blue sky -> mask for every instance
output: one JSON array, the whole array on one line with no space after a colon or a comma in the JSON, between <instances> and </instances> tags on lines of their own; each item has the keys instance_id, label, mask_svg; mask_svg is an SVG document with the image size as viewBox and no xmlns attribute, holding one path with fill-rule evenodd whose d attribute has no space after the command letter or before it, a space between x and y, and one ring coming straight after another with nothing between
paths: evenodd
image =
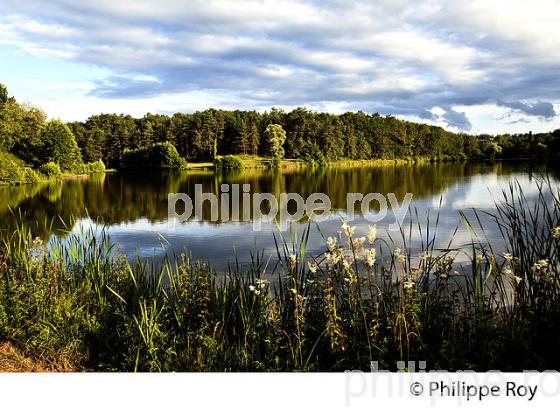
<instances>
[{"instance_id":1,"label":"blue sky","mask_svg":"<svg viewBox=\"0 0 560 410\"><path fill-rule=\"evenodd\" d=\"M231 1L150 1L146 0L78 2L69 0L0 0L0 79L17 99L41 106L50 117L81 121L90 115L103 112L125 113L140 116L147 112L190 112L211 107L266 110L273 106L289 109L299 106L336 113L359 110L394 115L406 119L437 124L452 130L495 133L551 130L560 127L560 4L559 0L519 1L413 1L401 0L361 1L247 0Z\"/></svg>"}]
</instances>

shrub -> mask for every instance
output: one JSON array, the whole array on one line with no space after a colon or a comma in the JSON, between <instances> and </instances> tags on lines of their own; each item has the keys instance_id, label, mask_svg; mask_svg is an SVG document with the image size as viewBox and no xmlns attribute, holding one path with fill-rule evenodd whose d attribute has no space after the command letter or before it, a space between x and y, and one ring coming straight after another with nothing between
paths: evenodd
<instances>
[{"instance_id":1,"label":"shrub","mask_svg":"<svg viewBox=\"0 0 560 410\"><path fill-rule=\"evenodd\" d=\"M0 151L0 184L6 184L13 185L31 183L39 181L40 179L39 175L32 169L26 165L23 161L12 154Z\"/></svg>"},{"instance_id":2,"label":"shrub","mask_svg":"<svg viewBox=\"0 0 560 410\"><path fill-rule=\"evenodd\" d=\"M187 167L187 162L179 154L174 146L168 142L157 143L149 147L145 147L132 150L125 149L121 162L121 167L127 169L183 169Z\"/></svg>"},{"instance_id":3,"label":"shrub","mask_svg":"<svg viewBox=\"0 0 560 410\"><path fill-rule=\"evenodd\" d=\"M87 164L89 171L89 173L104 173L106 170L105 163L104 165L103 161L99 160L99 161L92 162Z\"/></svg>"},{"instance_id":4,"label":"shrub","mask_svg":"<svg viewBox=\"0 0 560 410\"><path fill-rule=\"evenodd\" d=\"M60 167L58 164L51 161L47 163L40 166L39 171L41 173L45 176L50 179L58 179L62 176L62 172Z\"/></svg>"},{"instance_id":5,"label":"shrub","mask_svg":"<svg viewBox=\"0 0 560 410\"><path fill-rule=\"evenodd\" d=\"M243 163L240 159L236 157L231 155L226 156L218 157L214 159L214 165L216 169L235 170L244 168Z\"/></svg>"}]
</instances>

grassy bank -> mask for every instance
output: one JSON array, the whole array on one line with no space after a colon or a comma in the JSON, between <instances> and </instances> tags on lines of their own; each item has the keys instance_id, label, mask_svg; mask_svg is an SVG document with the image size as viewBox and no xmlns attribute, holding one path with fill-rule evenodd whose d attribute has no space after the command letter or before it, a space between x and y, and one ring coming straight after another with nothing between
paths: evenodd
<instances>
[{"instance_id":1,"label":"grassy bank","mask_svg":"<svg viewBox=\"0 0 560 410\"><path fill-rule=\"evenodd\" d=\"M411 158L404 159L381 159L359 160L346 159L330 160L321 165L317 164L311 164L301 159L289 159L285 158L280 161L280 169L295 169L315 166L334 167L362 167L399 165L425 163L429 163L431 159L425 158ZM272 162L271 158L264 157L253 155L232 155L228 156L220 156L220 158L227 157L239 162L241 169L267 169L272 167ZM201 162L189 162L186 169L199 169L203 168L208 169L214 168L215 163L208 161Z\"/></svg>"},{"instance_id":2,"label":"grassy bank","mask_svg":"<svg viewBox=\"0 0 560 410\"><path fill-rule=\"evenodd\" d=\"M325 251L315 256L305 253L309 227L291 242L276 234L277 254L275 261L266 261L256 254L250 267L241 271L234 263L225 276L183 254L154 265L148 262L130 263L103 232L86 231L67 236L64 242L54 241L49 249L24 226L4 239L0 254L0 341L7 364L19 356L43 369L113 371L339 371L349 369L369 369L370 361L377 360L382 368L394 368L398 360L425 360L429 369L519 370L524 369L560 369L560 354L557 348L560 337L560 278L559 273L560 195L543 185L536 205L530 205L516 186L511 187L490 217L501 231L505 253L497 254L490 245L473 237L472 244L436 250L437 217L418 225L424 239L420 254L410 254L406 244L412 225L402 229L401 238L392 242L379 239L373 226L364 238L357 236L354 227L343 224L337 238L325 238ZM468 263L457 264L457 256L468 256ZM470 221L475 226L483 215L473 216Z\"/></svg>"}]
</instances>

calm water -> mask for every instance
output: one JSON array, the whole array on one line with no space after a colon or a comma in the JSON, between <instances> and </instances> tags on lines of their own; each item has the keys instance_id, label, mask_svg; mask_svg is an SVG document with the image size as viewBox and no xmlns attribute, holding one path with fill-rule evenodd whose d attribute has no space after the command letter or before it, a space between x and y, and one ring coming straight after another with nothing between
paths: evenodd
<instances>
[{"instance_id":1,"label":"calm water","mask_svg":"<svg viewBox=\"0 0 560 410\"><path fill-rule=\"evenodd\" d=\"M518 181L529 199L537 193L536 177L540 174L521 163L499 163L495 164L440 164L361 168L281 171L255 170L219 176L210 171L192 171L174 174L110 174L70 180L57 184L0 188L0 228L10 230L15 223L9 209L15 209L32 228L35 235L47 240L53 235L65 236L60 230L65 228L57 216L67 221L77 219L71 229L75 231L84 227L105 225L113 241L117 241L121 251L132 257L137 252L141 258L160 257L173 251L180 252L185 248L195 257L207 261L218 270L225 269L228 262L237 258L240 263L246 263L250 258L250 253L264 251L265 255L275 254L273 234L277 229L274 224L265 224L259 232L254 231L252 222L209 222L210 210L204 208L205 222L190 221L170 228L167 219L167 197L169 192L184 192L194 197L194 184L202 184L204 192L219 192L220 184L250 184L252 192L272 193L277 196L282 192L294 192L306 197L315 192L325 193L331 198L333 213L329 219L312 228L307 253L318 254L324 250L323 236L335 235L346 212L346 196L347 192L395 194L400 202L407 192L414 194L411 209L405 220L406 225L411 219L416 222L416 211L424 228L428 212L433 222L439 211L438 244L445 248L458 226L453 243L458 245L469 241L469 234L461 222L459 211L470 212L473 207L479 210L491 210L498 194L512 181ZM386 226L396 221L390 211L388 217L377 224L380 237L387 237ZM357 233L366 232L369 222L359 214L352 225L357 225ZM489 240L498 242L498 232L488 223L486 234ZM411 240L413 247L418 245L419 235L415 227ZM301 221L293 227L301 233L307 222ZM549 174L554 184L558 184L558 176ZM392 232L393 238L400 235Z\"/></svg>"}]
</instances>

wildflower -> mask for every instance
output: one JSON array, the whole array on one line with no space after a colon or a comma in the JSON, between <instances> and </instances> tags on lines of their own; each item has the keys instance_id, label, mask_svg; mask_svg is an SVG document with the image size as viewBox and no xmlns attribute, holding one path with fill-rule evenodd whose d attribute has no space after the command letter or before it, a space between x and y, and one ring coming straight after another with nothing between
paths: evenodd
<instances>
[{"instance_id":1,"label":"wildflower","mask_svg":"<svg viewBox=\"0 0 560 410\"><path fill-rule=\"evenodd\" d=\"M374 265L376 256L376 251L373 247L373 249L364 249L364 262L367 266L371 267Z\"/></svg>"},{"instance_id":2,"label":"wildflower","mask_svg":"<svg viewBox=\"0 0 560 410\"><path fill-rule=\"evenodd\" d=\"M429 252L425 251L424 251L419 254L419 256L420 260L425 261L429 259L430 257L430 256Z\"/></svg>"},{"instance_id":3,"label":"wildflower","mask_svg":"<svg viewBox=\"0 0 560 410\"><path fill-rule=\"evenodd\" d=\"M339 255L335 253L326 253L325 256L328 263L335 264L339 262L340 260L340 255Z\"/></svg>"},{"instance_id":4,"label":"wildflower","mask_svg":"<svg viewBox=\"0 0 560 410\"><path fill-rule=\"evenodd\" d=\"M297 295L297 289L293 288L289 289L289 291L295 295Z\"/></svg>"},{"instance_id":5,"label":"wildflower","mask_svg":"<svg viewBox=\"0 0 560 410\"><path fill-rule=\"evenodd\" d=\"M345 278L344 279L347 283L352 284L356 283L357 281L357 276L353 274L347 274L349 275Z\"/></svg>"},{"instance_id":6,"label":"wildflower","mask_svg":"<svg viewBox=\"0 0 560 410\"><path fill-rule=\"evenodd\" d=\"M316 273L318 269L318 266L316 262L312 261L308 261L308 267L310 272L312 273Z\"/></svg>"},{"instance_id":7,"label":"wildflower","mask_svg":"<svg viewBox=\"0 0 560 410\"><path fill-rule=\"evenodd\" d=\"M423 270L419 268L412 267L410 270L410 274L412 278L418 278L423 272Z\"/></svg>"},{"instance_id":8,"label":"wildflower","mask_svg":"<svg viewBox=\"0 0 560 410\"><path fill-rule=\"evenodd\" d=\"M345 270L349 270L350 268L350 263L346 260L344 258L343 263L343 267Z\"/></svg>"},{"instance_id":9,"label":"wildflower","mask_svg":"<svg viewBox=\"0 0 560 410\"><path fill-rule=\"evenodd\" d=\"M513 276L513 280L515 285L516 286L520 285L523 280L521 277L517 276Z\"/></svg>"},{"instance_id":10,"label":"wildflower","mask_svg":"<svg viewBox=\"0 0 560 410\"><path fill-rule=\"evenodd\" d=\"M396 248L394 252L394 255L397 260L402 263L404 263L406 259L405 255L403 254L401 249L400 248Z\"/></svg>"},{"instance_id":11,"label":"wildflower","mask_svg":"<svg viewBox=\"0 0 560 410\"><path fill-rule=\"evenodd\" d=\"M481 255L477 255L476 257L476 261L479 265L482 262L483 256Z\"/></svg>"},{"instance_id":12,"label":"wildflower","mask_svg":"<svg viewBox=\"0 0 560 410\"><path fill-rule=\"evenodd\" d=\"M511 253L504 253L503 255L505 260L509 262L511 262L513 259L513 255L512 257Z\"/></svg>"},{"instance_id":13,"label":"wildflower","mask_svg":"<svg viewBox=\"0 0 560 410\"><path fill-rule=\"evenodd\" d=\"M375 241L377 232L376 225L371 225L369 228L368 234L367 238L370 245Z\"/></svg>"},{"instance_id":14,"label":"wildflower","mask_svg":"<svg viewBox=\"0 0 560 410\"><path fill-rule=\"evenodd\" d=\"M543 259L539 260L533 265L532 270L534 274L534 276L538 279L543 278L546 282L549 278L549 273L548 271L549 263L547 259Z\"/></svg>"},{"instance_id":15,"label":"wildflower","mask_svg":"<svg viewBox=\"0 0 560 410\"><path fill-rule=\"evenodd\" d=\"M336 249L337 239L336 237L328 237L327 240L327 248L332 252Z\"/></svg>"},{"instance_id":16,"label":"wildflower","mask_svg":"<svg viewBox=\"0 0 560 410\"><path fill-rule=\"evenodd\" d=\"M552 236L557 239L560 239L560 226L558 226L553 228L552 227L551 232Z\"/></svg>"},{"instance_id":17,"label":"wildflower","mask_svg":"<svg viewBox=\"0 0 560 410\"><path fill-rule=\"evenodd\" d=\"M406 281L405 281L403 285L404 285L404 289L411 289L413 288L415 284L414 281L410 280Z\"/></svg>"},{"instance_id":18,"label":"wildflower","mask_svg":"<svg viewBox=\"0 0 560 410\"><path fill-rule=\"evenodd\" d=\"M512 272L511 268L508 267L504 269L504 274L508 276L514 275L513 274L513 270Z\"/></svg>"},{"instance_id":19,"label":"wildflower","mask_svg":"<svg viewBox=\"0 0 560 410\"><path fill-rule=\"evenodd\" d=\"M263 288L268 284L268 280L262 279L256 279L256 281L255 281L257 286L262 289Z\"/></svg>"},{"instance_id":20,"label":"wildflower","mask_svg":"<svg viewBox=\"0 0 560 410\"><path fill-rule=\"evenodd\" d=\"M548 261L547 259L543 259L538 261L532 267L533 272L544 271L548 268Z\"/></svg>"},{"instance_id":21,"label":"wildflower","mask_svg":"<svg viewBox=\"0 0 560 410\"><path fill-rule=\"evenodd\" d=\"M260 290L259 290L253 285L249 285L249 289L251 293L252 291L256 296L260 295Z\"/></svg>"},{"instance_id":22,"label":"wildflower","mask_svg":"<svg viewBox=\"0 0 560 410\"><path fill-rule=\"evenodd\" d=\"M342 231L350 238L353 236L355 229L355 225L354 227L350 227L347 222L348 221L344 221L341 227Z\"/></svg>"},{"instance_id":23,"label":"wildflower","mask_svg":"<svg viewBox=\"0 0 560 410\"><path fill-rule=\"evenodd\" d=\"M353 242L356 249L361 249L363 246L366 240L366 237L359 237L361 238L356 238Z\"/></svg>"},{"instance_id":24,"label":"wildflower","mask_svg":"<svg viewBox=\"0 0 560 410\"><path fill-rule=\"evenodd\" d=\"M290 254L289 257L289 265L291 269L294 269L296 265L297 261L297 259L296 255L292 254Z\"/></svg>"}]
</instances>

